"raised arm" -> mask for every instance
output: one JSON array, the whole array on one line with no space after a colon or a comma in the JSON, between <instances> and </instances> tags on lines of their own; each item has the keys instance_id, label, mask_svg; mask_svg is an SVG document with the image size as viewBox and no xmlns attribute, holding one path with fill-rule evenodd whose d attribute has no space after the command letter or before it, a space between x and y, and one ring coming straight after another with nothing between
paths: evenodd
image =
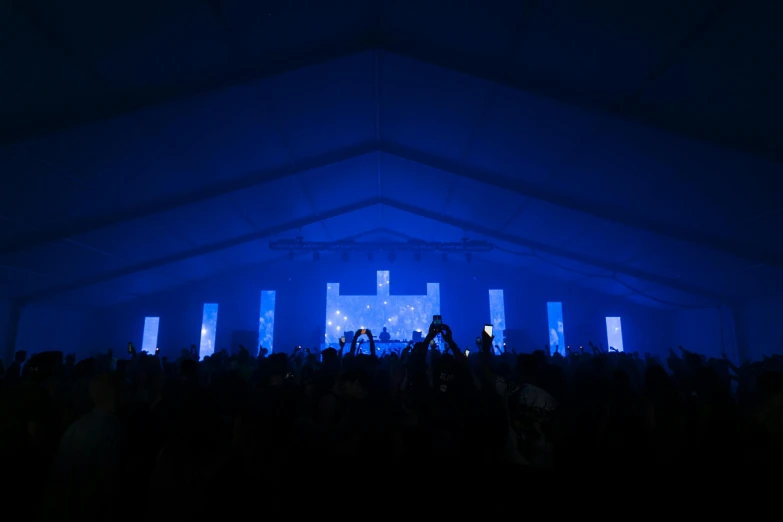
<instances>
[{"instance_id":1,"label":"raised arm","mask_svg":"<svg viewBox=\"0 0 783 522\"><path fill-rule=\"evenodd\" d=\"M364 330L364 332L367 336L369 340L370 346L370 352L371 356L376 357L376 348L372 332L368 329Z\"/></svg>"},{"instance_id":2,"label":"raised arm","mask_svg":"<svg viewBox=\"0 0 783 522\"><path fill-rule=\"evenodd\" d=\"M490 367L490 358L493 354L493 344L494 336L490 336L486 331L482 331L481 342L481 346L483 354L482 375L483 373L484 378L494 385L496 378Z\"/></svg>"},{"instance_id":3,"label":"raised arm","mask_svg":"<svg viewBox=\"0 0 783 522\"><path fill-rule=\"evenodd\" d=\"M346 344L344 336L341 336L339 341L340 351L339 349L338 360L338 364L341 368L342 364L343 355L345 344Z\"/></svg>"},{"instance_id":4,"label":"raised arm","mask_svg":"<svg viewBox=\"0 0 783 522\"><path fill-rule=\"evenodd\" d=\"M448 344L450 350L455 359L460 362L467 362L464 354L459 348L456 342L454 341L452 332L449 326L445 325L442 325L442 333L444 341Z\"/></svg>"},{"instance_id":5,"label":"raised arm","mask_svg":"<svg viewBox=\"0 0 783 522\"><path fill-rule=\"evenodd\" d=\"M358 342L360 337L362 333L362 330L357 330L354 334L351 344L349 355L354 358L356 351Z\"/></svg>"}]
</instances>

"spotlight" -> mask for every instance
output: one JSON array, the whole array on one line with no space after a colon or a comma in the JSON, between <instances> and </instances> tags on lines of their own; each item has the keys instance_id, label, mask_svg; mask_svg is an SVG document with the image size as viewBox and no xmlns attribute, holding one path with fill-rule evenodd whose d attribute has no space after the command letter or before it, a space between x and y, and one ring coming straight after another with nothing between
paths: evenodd
<instances>
[{"instance_id":1,"label":"spotlight","mask_svg":"<svg viewBox=\"0 0 783 522\"><path fill-rule=\"evenodd\" d=\"M447 262L448 258L448 254L447 253L443 253L442 256L442 260L443 262Z\"/></svg>"},{"instance_id":2,"label":"spotlight","mask_svg":"<svg viewBox=\"0 0 783 522\"><path fill-rule=\"evenodd\" d=\"M472 254L469 252L465 254L466 262L470 263L472 259Z\"/></svg>"},{"instance_id":3,"label":"spotlight","mask_svg":"<svg viewBox=\"0 0 783 522\"><path fill-rule=\"evenodd\" d=\"M374 252L370 251L368 252L367 253L367 257L368 261L373 261L373 253Z\"/></svg>"},{"instance_id":4,"label":"spotlight","mask_svg":"<svg viewBox=\"0 0 783 522\"><path fill-rule=\"evenodd\" d=\"M421 253L417 251L417 252L414 253L414 259L416 262L420 262L422 258Z\"/></svg>"},{"instance_id":5,"label":"spotlight","mask_svg":"<svg viewBox=\"0 0 783 522\"><path fill-rule=\"evenodd\" d=\"M320 260L320 253L316 251L316 252L313 253L313 261L317 261L316 262Z\"/></svg>"},{"instance_id":6,"label":"spotlight","mask_svg":"<svg viewBox=\"0 0 783 522\"><path fill-rule=\"evenodd\" d=\"M348 252L346 251L345 250L342 254L342 260L343 262L347 262L350 260L350 256Z\"/></svg>"},{"instance_id":7,"label":"spotlight","mask_svg":"<svg viewBox=\"0 0 783 522\"><path fill-rule=\"evenodd\" d=\"M396 256L394 252L393 251L389 253L388 258L389 262L394 262L396 258Z\"/></svg>"}]
</instances>

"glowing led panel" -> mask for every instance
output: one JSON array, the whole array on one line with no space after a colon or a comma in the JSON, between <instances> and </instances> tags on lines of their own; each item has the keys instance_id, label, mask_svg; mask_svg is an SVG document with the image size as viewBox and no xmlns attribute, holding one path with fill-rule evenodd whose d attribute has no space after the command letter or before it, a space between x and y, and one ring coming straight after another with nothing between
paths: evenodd
<instances>
[{"instance_id":1,"label":"glowing led panel","mask_svg":"<svg viewBox=\"0 0 783 522\"><path fill-rule=\"evenodd\" d=\"M218 304L214 303L205 303L203 309L201 336L199 355L200 360L207 356L211 356L215 350L215 343L218 314Z\"/></svg>"},{"instance_id":2,"label":"glowing led panel","mask_svg":"<svg viewBox=\"0 0 783 522\"><path fill-rule=\"evenodd\" d=\"M547 302L548 323L549 335L550 354L554 354L556 351L565 356L566 348L564 337L563 319L562 306L562 302Z\"/></svg>"},{"instance_id":3,"label":"glowing led panel","mask_svg":"<svg viewBox=\"0 0 783 522\"><path fill-rule=\"evenodd\" d=\"M391 341L411 340L414 330L428 331L433 315L440 314L439 283L427 283L427 294L416 296L399 296L390 294L390 271L377 271L377 295L353 296L340 295L340 283L328 283L327 289L325 339L326 345L336 345L344 332L354 332L363 326L373 331L374 336L379 337L385 327Z\"/></svg>"},{"instance_id":4,"label":"glowing led panel","mask_svg":"<svg viewBox=\"0 0 783 522\"><path fill-rule=\"evenodd\" d=\"M504 350L504 336L503 334L506 328L504 301L504 290L489 290L489 297L491 324L493 324L493 334L495 338L494 344Z\"/></svg>"},{"instance_id":5,"label":"glowing led panel","mask_svg":"<svg viewBox=\"0 0 783 522\"><path fill-rule=\"evenodd\" d=\"M145 319L142 343L142 351L152 354L155 353L157 346L157 342L159 326L159 317L146 317Z\"/></svg>"},{"instance_id":6,"label":"glowing led panel","mask_svg":"<svg viewBox=\"0 0 783 522\"><path fill-rule=\"evenodd\" d=\"M623 344L621 320L621 317L606 317L606 323L608 346L620 352L623 352Z\"/></svg>"},{"instance_id":7,"label":"glowing led panel","mask_svg":"<svg viewBox=\"0 0 783 522\"><path fill-rule=\"evenodd\" d=\"M259 330L258 331L258 346L266 348L271 354L273 350L276 292L273 290L264 290L261 292L260 303Z\"/></svg>"}]
</instances>

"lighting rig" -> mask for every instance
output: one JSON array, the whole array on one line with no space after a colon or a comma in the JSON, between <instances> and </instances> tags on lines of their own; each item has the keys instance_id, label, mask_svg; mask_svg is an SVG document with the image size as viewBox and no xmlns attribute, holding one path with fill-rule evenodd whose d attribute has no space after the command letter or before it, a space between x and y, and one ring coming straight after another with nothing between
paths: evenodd
<instances>
[{"instance_id":1,"label":"lighting rig","mask_svg":"<svg viewBox=\"0 0 783 522\"><path fill-rule=\"evenodd\" d=\"M463 238L461 242L433 242L412 240L404 242L359 242L351 240L328 242L318 242L306 241L301 236L294 239L286 239L270 242L269 246L271 250L282 251L288 251L291 259L298 253L312 252L314 261L320 259L320 252L340 252L344 261L348 260L350 253L365 253L371 261L374 252L388 252L389 261L394 261L397 252L413 252L415 261L420 261L422 252L441 252L444 262L449 254L457 254L464 255L466 260L470 261L473 253L485 253L490 252L494 249L494 245L485 241L480 241Z\"/></svg>"}]
</instances>

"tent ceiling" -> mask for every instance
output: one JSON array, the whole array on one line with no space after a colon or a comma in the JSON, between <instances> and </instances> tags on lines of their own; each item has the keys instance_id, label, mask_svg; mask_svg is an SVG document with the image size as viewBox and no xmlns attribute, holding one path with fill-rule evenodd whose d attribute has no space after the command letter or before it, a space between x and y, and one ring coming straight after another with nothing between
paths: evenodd
<instances>
[{"instance_id":1,"label":"tent ceiling","mask_svg":"<svg viewBox=\"0 0 783 522\"><path fill-rule=\"evenodd\" d=\"M776 96L783 81L764 61L775 45L740 33L746 24L774 19L777 4L716 2L644 2L633 12L618 1L585 8L580 2L469 2L443 13L433 1L328 2L293 1L277 7L236 1L158 2L81 3L80 9L42 0L0 6L0 29L10 39L0 52L10 74L0 105L0 209L0 298L42 298L79 292L98 303L127 299L226 271L237 264L274 262L279 256L265 247L269 238L301 234L324 241L378 234L425 239L483 237L503 247L485 259L512 263L636 300L639 290L661 301L693 304L761 295L783 281L783 244L772 239L783 226L777 193L783 168Z\"/></svg>"},{"instance_id":2,"label":"tent ceiling","mask_svg":"<svg viewBox=\"0 0 783 522\"><path fill-rule=\"evenodd\" d=\"M279 3L234 0L119 0L108 5L98 0L82 0L65 4L52 0L30 0L2 4L0 27L8 42L2 51L7 74L28 88L12 90L3 100L1 135L5 140L106 117L248 81L374 47L573 104L609 112L638 121L780 159L783 136L777 126L782 108L776 100L783 80L775 66L780 41L777 28L783 9L778 2L739 2L730 0L656 1L626 2L611 0L587 4L578 0L466 1L445 11L437 0L295 0Z\"/></svg>"}]
</instances>

